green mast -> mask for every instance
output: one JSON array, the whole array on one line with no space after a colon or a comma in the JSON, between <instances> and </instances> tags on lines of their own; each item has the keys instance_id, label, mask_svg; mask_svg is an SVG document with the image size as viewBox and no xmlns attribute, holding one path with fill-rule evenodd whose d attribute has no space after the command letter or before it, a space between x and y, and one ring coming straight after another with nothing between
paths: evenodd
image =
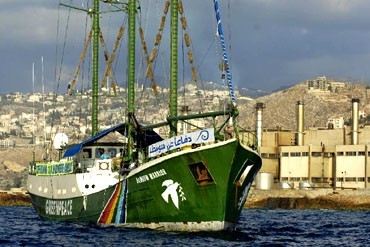
<instances>
[{"instance_id":1,"label":"green mast","mask_svg":"<svg viewBox=\"0 0 370 247\"><path fill-rule=\"evenodd\" d=\"M98 89L99 91L98 82L98 73L99 65L98 67L99 51L99 33L100 29L99 24L99 0L94 0L93 11L92 9L93 25L93 46L92 44L93 49L92 54L93 58L92 79L92 136L96 135L98 131Z\"/></svg>"},{"instance_id":2,"label":"green mast","mask_svg":"<svg viewBox=\"0 0 370 247\"><path fill-rule=\"evenodd\" d=\"M128 38L128 84L127 88L128 92L128 118L126 121L128 128L128 159L132 161L132 149L134 140L132 134L133 129L131 115L133 118L134 111L135 111L134 107L135 97L135 51L136 19L135 21L136 15L136 0L129 0L128 9L128 13L129 17L128 22L129 29Z\"/></svg>"},{"instance_id":3,"label":"green mast","mask_svg":"<svg viewBox=\"0 0 370 247\"><path fill-rule=\"evenodd\" d=\"M170 114L169 112L170 118L177 117L177 100L178 94L177 96L178 78L178 0L171 0L171 45L170 50L171 48L170 61L171 62L170 69ZM170 130L170 136L175 136L177 133L177 120L171 121Z\"/></svg>"},{"instance_id":4,"label":"green mast","mask_svg":"<svg viewBox=\"0 0 370 247\"><path fill-rule=\"evenodd\" d=\"M128 23L129 28L128 39L128 110L129 114L134 112L135 90L135 38L136 33L135 31L136 25L135 20L136 4L136 0L131 0L129 1L128 12L129 16Z\"/></svg>"}]
</instances>

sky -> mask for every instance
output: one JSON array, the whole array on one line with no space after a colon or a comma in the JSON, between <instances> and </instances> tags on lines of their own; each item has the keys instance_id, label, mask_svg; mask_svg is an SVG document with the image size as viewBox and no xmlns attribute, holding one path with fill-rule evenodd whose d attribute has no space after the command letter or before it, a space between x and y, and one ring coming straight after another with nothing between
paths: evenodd
<instances>
[{"instance_id":1,"label":"sky","mask_svg":"<svg viewBox=\"0 0 370 247\"><path fill-rule=\"evenodd\" d=\"M272 91L323 75L341 79L370 82L370 0L220 0L221 12L234 86ZM85 13L59 6L59 0L0 0L0 7L0 86L0 93L19 92L46 91L64 90L71 79L78 64L89 23L89 19ZM211 0L183 0L188 27L187 31L191 38L195 61L202 81L221 81L219 67L221 52L216 35L216 21ZM153 38L157 31L165 0L141 0L140 16L150 51L153 47ZM123 13L108 13L101 16L101 23L109 54L112 50L118 28L126 20ZM168 43L164 40L161 45L163 58L156 63L156 67L163 75L158 75L158 80L164 80L168 75L168 68L164 58L169 49ZM90 79L88 75L90 63L86 57L80 77L80 87ZM124 67L125 44L122 45L114 64L115 68ZM125 81L125 69L123 68L114 75L119 85ZM72 0L73 5L85 9L89 0ZM138 71L143 71L142 62L138 57ZM34 78L32 80L32 67L34 63ZM186 79L185 72L179 76ZM100 7L105 10L112 7ZM139 47L141 41L137 38Z\"/></svg>"}]
</instances>

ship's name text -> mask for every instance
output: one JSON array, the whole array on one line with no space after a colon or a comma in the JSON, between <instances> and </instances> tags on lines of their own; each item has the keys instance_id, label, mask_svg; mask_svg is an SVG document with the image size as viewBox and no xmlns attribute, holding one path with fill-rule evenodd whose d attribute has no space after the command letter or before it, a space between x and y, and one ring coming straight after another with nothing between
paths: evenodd
<instances>
[{"instance_id":1,"label":"ship's name text","mask_svg":"<svg viewBox=\"0 0 370 247\"><path fill-rule=\"evenodd\" d=\"M45 207L45 213L48 215L52 215L63 216L72 215L72 200L61 200L55 201L57 200L46 200Z\"/></svg>"},{"instance_id":2,"label":"ship's name text","mask_svg":"<svg viewBox=\"0 0 370 247\"><path fill-rule=\"evenodd\" d=\"M162 176L167 175L166 171L165 169L161 169L145 175L143 175L141 176L136 178L136 180L137 184L149 181L150 180L152 180Z\"/></svg>"}]
</instances>

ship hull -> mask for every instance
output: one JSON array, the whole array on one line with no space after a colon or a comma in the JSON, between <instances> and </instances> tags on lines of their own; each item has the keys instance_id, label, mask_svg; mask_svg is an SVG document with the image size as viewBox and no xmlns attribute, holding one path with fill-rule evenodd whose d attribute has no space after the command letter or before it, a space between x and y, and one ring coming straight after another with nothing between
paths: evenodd
<instances>
[{"instance_id":1,"label":"ship hull","mask_svg":"<svg viewBox=\"0 0 370 247\"><path fill-rule=\"evenodd\" d=\"M52 195L44 196L37 190L37 176L31 176L32 189L29 189L33 204L41 217L50 220L91 222L101 224L112 224L121 226L180 231L214 231L234 229L248 194L249 189L257 172L261 166L261 158L257 153L247 147L243 146L236 139L228 141L189 149L170 154L150 161L133 170L125 177L118 178L114 176L102 189L89 193L82 188L75 191L75 196L68 196L68 192L74 185L82 187L85 182L77 181L82 179L74 174L68 175L70 181L65 183L59 182L64 188L48 188L55 191L66 189L65 197ZM90 181L97 181L98 176ZM41 177L46 180L54 178ZM65 176L59 176L61 180ZM50 182L49 186L53 186Z\"/></svg>"}]
</instances>

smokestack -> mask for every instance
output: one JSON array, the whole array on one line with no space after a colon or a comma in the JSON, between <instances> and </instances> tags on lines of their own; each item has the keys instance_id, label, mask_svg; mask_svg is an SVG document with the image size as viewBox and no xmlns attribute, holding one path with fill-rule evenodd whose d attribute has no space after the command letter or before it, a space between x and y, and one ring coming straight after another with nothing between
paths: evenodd
<instances>
[{"instance_id":1,"label":"smokestack","mask_svg":"<svg viewBox=\"0 0 370 247\"><path fill-rule=\"evenodd\" d=\"M257 118L256 125L256 132L258 147L261 147L262 141L262 116L263 108L265 108L263 103L260 102L256 104L256 120Z\"/></svg>"},{"instance_id":2,"label":"smokestack","mask_svg":"<svg viewBox=\"0 0 370 247\"><path fill-rule=\"evenodd\" d=\"M303 145L303 141L304 123L304 105L302 101L297 101L297 111L298 109L297 116L297 144L298 146L302 146Z\"/></svg>"},{"instance_id":3,"label":"smokestack","mask_svg":"<svg viewBox=\"0 0 370 247\"><path fill-rule=\"evenodd\" d=\"M359 123L358 125L359 119L359 104L360 100L358 99L352 99L352 145L357 145L358 143L358 139Z\"/></svg>"}]
</instances>

